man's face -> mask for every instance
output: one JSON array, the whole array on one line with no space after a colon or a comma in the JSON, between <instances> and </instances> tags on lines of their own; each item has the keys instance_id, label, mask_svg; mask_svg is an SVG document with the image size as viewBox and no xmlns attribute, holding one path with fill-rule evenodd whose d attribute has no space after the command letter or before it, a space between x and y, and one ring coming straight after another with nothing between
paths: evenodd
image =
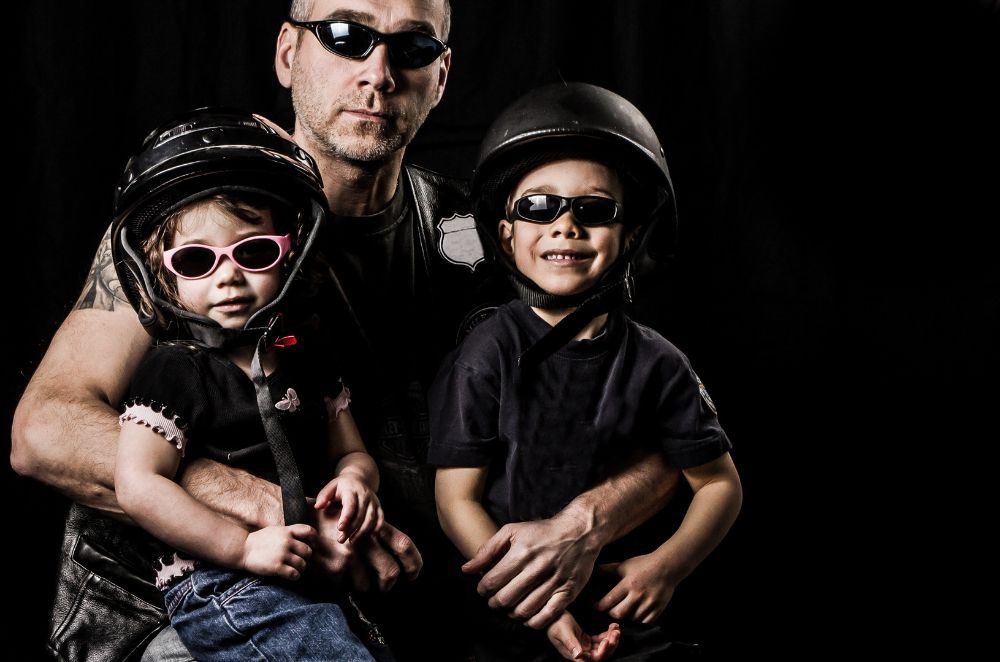
<instances>
[{"instance_id":1,"label":"man's face","mask_svg":"<svg viewBox=\"0 0 1000 662\"><path fill-rule=\"evenodd\" d=\"M386 45L380 42L365 60L354 60L338 56L325 49L312 32L285 24L279 37L276 65L280 82L291 89L296 121L296 138L308 149L324 156L362 162L377 162L386 160L408 144L442 95L450 62L450 50L428 65L417 69L398 68L390 63ZM364 25L383 33L417 30L442 38L444 8L442 0L316 0L308 20L340 18Z\"/></svg>"}]
</instances>

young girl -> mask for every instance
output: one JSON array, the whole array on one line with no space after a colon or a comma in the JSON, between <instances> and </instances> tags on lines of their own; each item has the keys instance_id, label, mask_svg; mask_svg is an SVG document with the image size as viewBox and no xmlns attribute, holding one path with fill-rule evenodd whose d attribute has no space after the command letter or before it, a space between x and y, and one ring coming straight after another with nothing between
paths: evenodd
<instances>
[{"instance_id":1,"label":"young girl","mask_svg":"<svg viewBox=\"0 0 1000 662\"><path fill-rule=\"evenodd\" d=\"M616 651L629 660L659 660L672 642L655 623L677 585L723 538L739 511L742 493L727 437L719 424L713 403L684 355L660 335L626 317L619 308L631 291L631 263L660 206L672 193L662 150L649 122L630 103L607 90L583 84L564 84L534 90L503 112L486 135L472 189L478 227L494 258L506 269L520 296L474 329L443 367L431 391L431 462L438 465L436 492L441 525L460 551L469 558L505 523L550 518L586 489L609 476L625 457L657 451L682 472L695 495L678 531L653 551L647 543L663 541L662 530L620 540L619 556L605 558L623 578L617 586L598 589L597 581L542 634L517 624L505 615L483 609L476 638L479 662L516 660L609 659Z\"/></svg>"},{"instance_id":2,"label":"young girl","mask_svg":"<svg viewBox=\"0 0 1000 662\"><path fill-rule=\"evenodd\" d=\"M295 336L277 336L281 310L288 308L324 217L325 201L319 176L310 158L252 115L204 110L153 132L128 165L116 198L115 241L116 264L122 284L146 328L160 339L136 371L122 416L115 478L117 499L127 515L169 547L156 575L173 627L196 660L260 659L371 660L372 656L350 630L336 595L315 600L298 581L306 569L317 533L305 520L305 493L331 465L335 477L318 490L314 509L339 509L339 543L350 543L381 528L377 467L365 451L348 409L349 393L311 357L305 357ZM174 479L184 460L207 456L280 484L286 523L250 532L193 499Z\"/></svg>"}]
</instances>

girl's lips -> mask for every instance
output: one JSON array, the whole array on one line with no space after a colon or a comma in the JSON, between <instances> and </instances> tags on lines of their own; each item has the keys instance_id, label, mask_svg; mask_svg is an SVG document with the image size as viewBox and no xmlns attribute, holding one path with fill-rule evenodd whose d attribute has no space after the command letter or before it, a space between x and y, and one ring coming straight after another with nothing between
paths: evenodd
<instances>
[{"instance_id":1,"label":"girl's lips","mask_svg":"<svg viewBox=\"0 0 1000 662\"><path fill-rule=\"evenodd\" d=\"M252 299L248 297L235 297L237 298L226 299L215 304L212 307L223 312L239 312L250 306L252 302Z\"/></svg>"}]
</instances>

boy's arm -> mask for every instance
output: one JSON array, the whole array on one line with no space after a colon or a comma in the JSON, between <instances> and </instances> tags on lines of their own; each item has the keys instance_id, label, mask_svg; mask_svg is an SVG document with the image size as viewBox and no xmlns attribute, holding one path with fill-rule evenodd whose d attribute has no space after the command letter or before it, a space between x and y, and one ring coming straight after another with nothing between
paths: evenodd
<instances>
[{"instance_id":1,"label":"boy's arm","mask_svg":"<svg viewBox=\"0 0 1000 662\"><path fill-rule=\"evenodd\" d=\"M487 474L487 467L446 467L437 469L435 484L435 498L439 520L445 533L456 546L465 558L473 558L483 545L497 532L498 528L481 504L481 498L485 485Z\"/></svg>"},{"instance_id":2,"label":"boy's arm","mask_svg":"<svg viewBox=\"0 0 1000 662\"><path fill-rule=\"evenodd\" d=\"M19 473L50 485L75 501L116 516L123 514L114 494L114 465L119 431L116 407L123 396L132 375L151 343L122 292L111 258L110 230L102 240L79 301L60 327L28 385L15 411L12 429L11 466ZM182 474L181 481L195 496L214 508L254 527L281 521L280 494L270 483L206 460L194 464Z\"/></svg>"},{"instance_id":3,"label":"boy's arm","mask_svg":"<svg viewBox=\"0 0 1000 662\"><path fill-rule=\"evenodd\" d=\"M494 608L511 609L514 616L525 619L527 626L538 629L548 627L577 596L590 577L598 554L605 545L629 532L662 508L674 493L679 479L679 471L667 465L659 452L650 452L640 456L628 466L576 498L559 513L550 519L504 525L462 569L467 572L479 572L490 569L479 583L479 594L490 597L489 605Z\"/></svg>"},{"instance_id":4,"label":"boy's arm","mask_svg":"<svg viewBox=\"0 0 1000 662\"><path fill-rule=\"evenodd\" d=\"M171 479L179 466L180 454L172 444L147 427L127 422L121 429L116 460L115 482L119 503L131 518L159 539L199 558L227 567L297 579L311 551L307 542L314 534L312 528L302 524L286 527L271 527L252 533L214 512L193 498Z\"/></svg>"},{"instance_id":5,"label":"boy's arm","mask_svg":"<svg viewBox=\"0 0 1000 662\"><path fill-rule=\"evenodd\" d=\"M656 619L669 601L677 585L692 572L721 541L735 520L742 504L742 490L738 473L728 451L714 461L682 471L694 493L691 503L678 530L655 551L608 567L622 577L621 581L597 603L596 608L618 619L632 619L647 623Z\"/></svg>"}]
</instances>

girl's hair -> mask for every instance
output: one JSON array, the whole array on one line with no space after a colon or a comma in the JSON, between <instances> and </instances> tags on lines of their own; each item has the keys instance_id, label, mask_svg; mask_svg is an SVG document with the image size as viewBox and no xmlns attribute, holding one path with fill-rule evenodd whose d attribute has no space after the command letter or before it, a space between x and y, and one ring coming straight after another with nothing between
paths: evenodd
<instances>
[{"instance_id":1,"label":"girl's hair","mask_svg":"<svg viewBox=\"0 0 1000 662\"><path fill-rule=\"evenodd\" d=\"M285 257L284 265L291 264L294 260L298 236L302 229L300 218L292 208L270 197L250 192L228 192L211 195L188 204L166 216L143 242L141 247L156 288L160 296L178 308L184 308L178 299L175 275L165 268L162 257L164 252L169 248L181 219L189 212L199 206L216 207L252 225L261 224L265 212L270 213L276 234L292 234L292 248ZM151 304L142 300L143 307Z\"/></svg>"}]
</instances>

